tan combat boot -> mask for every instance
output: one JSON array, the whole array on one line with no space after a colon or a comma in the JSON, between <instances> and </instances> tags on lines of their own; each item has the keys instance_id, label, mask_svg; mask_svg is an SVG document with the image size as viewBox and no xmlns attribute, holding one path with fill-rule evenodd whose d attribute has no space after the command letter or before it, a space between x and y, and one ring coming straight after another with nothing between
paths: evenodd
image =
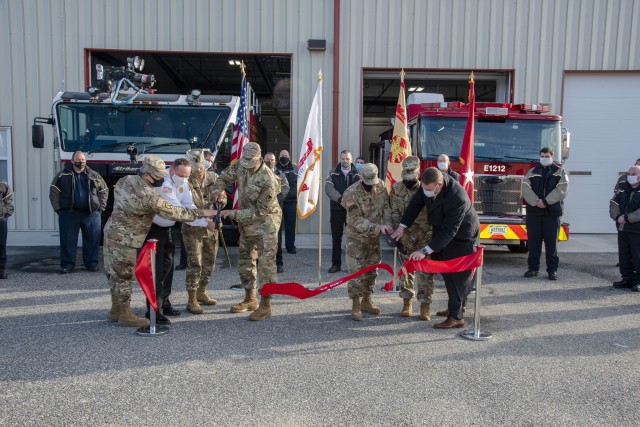
<instances>
[{"instance_id":1,"label":"tan combat boot","mask_svg":"<svg viewBox=\"0 0 640 427\"><path fill-rule=\"evenodd\" d=\"M119 320L120 312L120 308L119 301L117 295L113 294L111 294L111 298L112 304L109 314L109 321L117 322Z\"/></svg>"},{"instance_id":2,"label":"tan combat boot","mask_svg":"<svg viewBox=\"0 0 640 427\"><path fill-rule=\"evenodd\" d=\"M150 325L150 323L148 319L139 316L131 310L130 303L131 302L119 303L119 312L118 325L122 326L141 327L146 327Z\"/></svg>"},{"instance_id":3,"label":"tan combat boot","mask_svg":"<svg viewBox=\"0 0 640 427\"><path fill-rule=\"evenodd\" d=\"M352 320L359 321L363 320L362 319L362 314L361 309L360 298L359 297L355 297L351 299L353 300L352 307L351 316Z\"/></svg>"},{"instance_id":4,"label":"tan combat boot","mask_svg":"<svg viewBox=\"0 0 640 427\"><path fill-rule=\"evenodd\" d=\"M270 299L271 301L271 295L261 296L261 300L257 310L253 311L249 317L249 320L255 321L259 321L264 320L271 316L272 311L271 310Z\"/></svg>"},{"instance_id":5,"label":"tan combat boot","mask_svg":"<svg viewBox=\"0 0 640 427\"><path fill-rule=\"evenodd\" d=\"M365 293L362 298L361 306L361 310L367 312L371 314L380 314L380 309L374 305L371 299L371 294L369 293Z\"/></svg>"},{"instance_id":6,"label":"tan combat boot","mask_svg":"<svg viewBox=\"0 0 640 427\"><path fill-rule=\"evenodd\" d=\"M217 300L208 296L206 293L206 285L204 286L200 285L198 288L196 296L199 303L206 305L215 305L217 304Z\"/></svg>"},{"instance_id":7,"label":"tan combat boot","mask_svg":"<svg viewBox=\"0 0 640 427\"><path fill-rule=\"evenodd\" d=\"M203 314L203 311L201 307L198 302L196 295L197 291L195 290L188 290L188 302L186 307L187 311L188 311L193 314Z\"/></svg>"},{"instance_id":8,"label":"tan combat boot","mask_svg":"<svg viewBox=\"0 0 640 427\"><path fill-rule=\"evenodd\" d=\"M233 313L240 313L248 311L255 311L260 306L256 297L256 288L251 289L245 289L245 299L238 304L231 307L230 311Z\"/></svg>"},{"instance_id":9,"label":"tan combat boot","mask_svg":"<svg viewBox=\"0 0 640 427\"><path fill-rule=\"evenodd\" d=\"M430 308L430 304L428 303L421 303L420 306L420 317L419 315L420 320L424 320L426 321L431 320Z\"/></svg>"},{"instance_id":10,"label":"tan combat boot","mask_svg":"<svg viewBox=\"0 0 640 427\"><path fill-rule=\"evenodd\" d=\"M413 299L409 298L408 299L404 299L404 303L403 308L400 314L402 318L403 317L410 317L412 314L412 300Z\"/></svg>"}]
</instances>

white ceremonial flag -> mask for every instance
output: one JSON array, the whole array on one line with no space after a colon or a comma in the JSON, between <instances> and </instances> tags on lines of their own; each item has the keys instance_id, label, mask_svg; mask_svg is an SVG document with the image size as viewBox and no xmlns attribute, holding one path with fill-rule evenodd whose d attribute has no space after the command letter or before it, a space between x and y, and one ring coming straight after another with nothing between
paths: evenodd
<instances>
[{"instance_id":1,"label":"white ceremonial flag","mask_svg":"<svg viewBox=\"0 0 640 427\"><path fill-rule=\"evenodd\" d=\"M297 210L299 218L304 219L308 217L315 211L320 191L321 169L321 153L323 149L322 134L322 74L320 70L318 80L318 84L310 112L305 131L298 166L297 195Z\"/></svg>"}]
</instances>

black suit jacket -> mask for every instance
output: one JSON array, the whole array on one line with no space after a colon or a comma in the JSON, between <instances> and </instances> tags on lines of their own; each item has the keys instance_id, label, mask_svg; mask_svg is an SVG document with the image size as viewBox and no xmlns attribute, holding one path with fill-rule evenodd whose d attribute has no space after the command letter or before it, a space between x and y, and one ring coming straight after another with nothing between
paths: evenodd
<instances>
[{"instance_id":1,"label":"black suit jacket","mask_svg":"<svg viewBox=\"0 0 640 427\"><path fill-rule=\"evenodd\" d=\"M477 244L479 235L479 219L466 192L460 184L444 174L444 187L435 198L427 198L422 191L418 191L412 198L403 215L401 223L408 227L412 225L422 208L427 208L429 222L433 227L433 237L428 246L435 252L431 258L438 260L447 260L473 253Z\"/></svg>"}]
</instances>

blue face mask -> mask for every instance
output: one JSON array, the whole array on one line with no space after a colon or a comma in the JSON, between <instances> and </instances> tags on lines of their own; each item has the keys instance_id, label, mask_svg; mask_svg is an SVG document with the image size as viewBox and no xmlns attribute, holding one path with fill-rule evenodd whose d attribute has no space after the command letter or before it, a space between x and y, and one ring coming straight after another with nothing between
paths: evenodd
<instances>
[{"instance_id":1,"label":"blue face mask","mask_svg":"<svg viewBox=\"0 0 640 427\"><path fill-rule=\"evenodd\" d=\"M364 164L358 163L356 163L355 166L356 170L359 171L362 169L363 165Z\"/></svg>"}]
</instances>

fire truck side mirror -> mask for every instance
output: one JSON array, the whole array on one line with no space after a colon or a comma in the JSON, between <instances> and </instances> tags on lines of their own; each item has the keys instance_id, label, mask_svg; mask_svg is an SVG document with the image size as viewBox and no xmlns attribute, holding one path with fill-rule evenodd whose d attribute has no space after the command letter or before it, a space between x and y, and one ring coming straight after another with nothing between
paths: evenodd
<instances>
[{"instance_id":1,"label":"fire truck side mirror","mask_svg":"<svg viewBox=\"0 0 640 427\"><path fill-rule=\"evenodd\" d=\"M44 148L44 130L43 125L32 125L32 146L35 148Z\"/></svg>"},{"instance_id":2,"label":"fire truck side mirror","mask_svg":"<svg viewBox=\"0 0 640 427\"><path fill-rule=\"evenodd\" d=\"M570 132L565 128L562 129L561 144L561 152L563 163L565 159L569 158L570 146Z\"/></svg>"}]
</instances>

